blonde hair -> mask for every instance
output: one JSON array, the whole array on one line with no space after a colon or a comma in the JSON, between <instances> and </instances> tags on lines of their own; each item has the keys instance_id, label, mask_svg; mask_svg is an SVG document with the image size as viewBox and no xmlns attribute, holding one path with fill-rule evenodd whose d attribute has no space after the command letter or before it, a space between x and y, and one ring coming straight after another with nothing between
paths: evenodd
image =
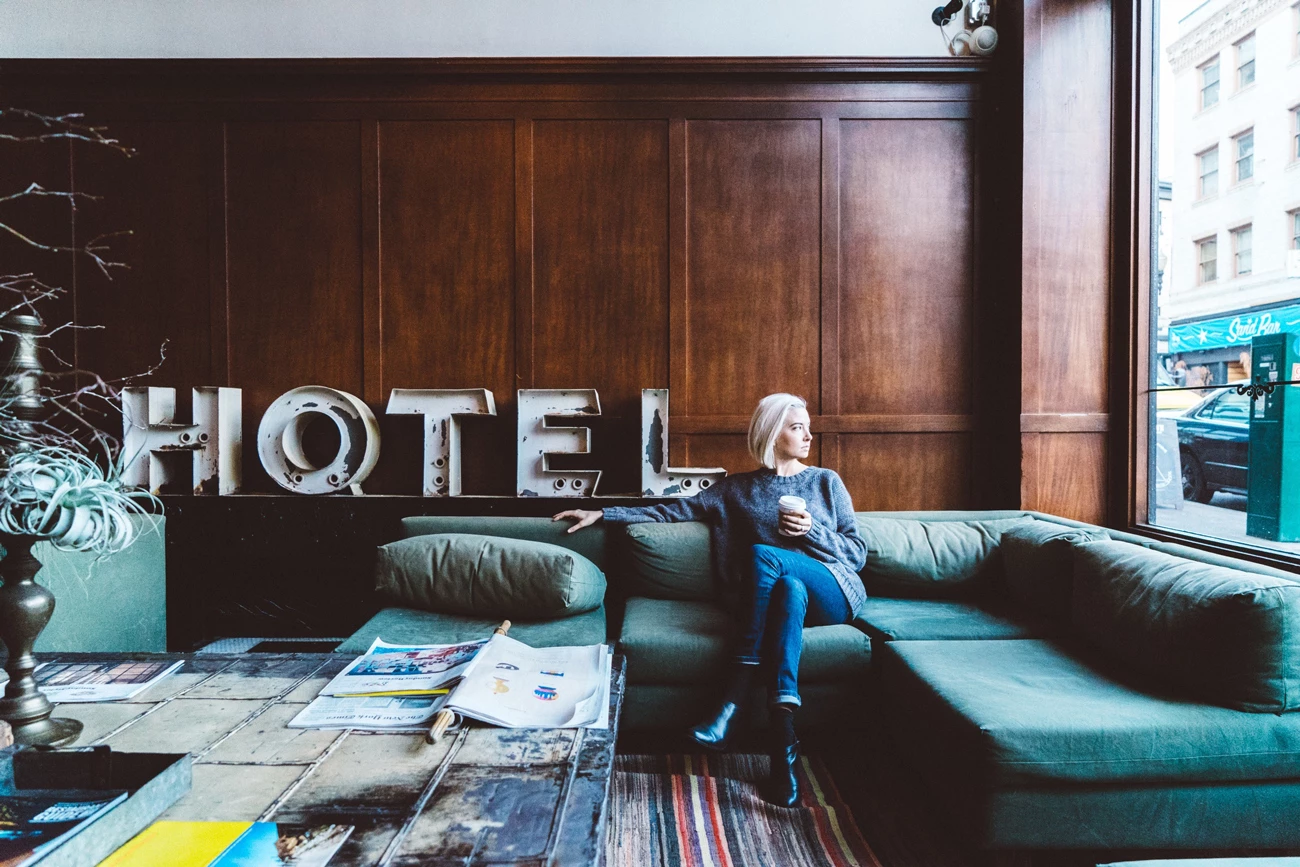
<instances>
[{"instance_id":1,"label":"blonde hair","mask_svg":"<svg viewBox=\"0 0 1300 867\"><path fill-rule=\"evenodd\" d=\"M796 408L807 408L806 402L801 396L785 393L774 393L761 399L752 415L748 435L748 446L750 454L761 466L771 469L775 468L774 445L786 421L789 411Z\"/></svg>"}]
</instances>

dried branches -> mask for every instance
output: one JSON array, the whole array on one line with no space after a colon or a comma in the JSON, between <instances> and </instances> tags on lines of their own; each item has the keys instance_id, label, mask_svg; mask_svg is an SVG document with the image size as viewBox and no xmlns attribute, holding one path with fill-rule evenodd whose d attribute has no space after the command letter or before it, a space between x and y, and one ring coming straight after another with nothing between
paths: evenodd
<instances>
[{"instance_id":1,"label":"dried branches","mask_svg":"<svg viewBox=\"0 0 1300 867\"><path fill-rule=\"evenodd\" d=\"M67 321L48 323L42 314L67 293L65 288L48 284L34 272L0 274L0 365L5 370L0 385L0 457L33 447L72 449L84 453L92 448L111 464L121 450L118 439L105 431L104 414L120 415L120 388L136 376L113 380L79 368L57 354L47 339L66 330L100 328ZM0 235L28 248L49 253L68 253L87 258L110 281L114 272L128 266L114 259L108 241L127 232L106 233L80 244L72 233L79 205L99 201L99 197L80 191L50 189L34 181L19 189L0 193ZM79 146L105 148L129 158L135 151L107 134L105 128L87 124L81 114L48 115L23 109L0 108L0 160L5 151L25 145L39 146L60 141L74 142ZM53 200L67 204L70 243L38 237L30 230L18 227L5 212L22 201ZM152 374L165 360L165 343L158 362L140 376Z\"/></svg>"}]
</instances>

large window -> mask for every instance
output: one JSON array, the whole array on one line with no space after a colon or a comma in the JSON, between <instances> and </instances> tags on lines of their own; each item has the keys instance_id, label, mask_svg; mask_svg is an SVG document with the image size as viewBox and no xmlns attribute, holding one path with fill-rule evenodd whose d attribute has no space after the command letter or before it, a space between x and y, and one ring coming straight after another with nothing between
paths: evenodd
<instances>
[{"instance_id":1,"label":"large window","mask_svg":"<svg viewBox=\"0 0 1300 867\"><path fill-rule=\"evenodd\" d=\"M1282 490L1282 465L1300 466L1300 444L1280 436L1286 425L1270 424L1279 405L1300 425L1300 386L1282 385L1285 402L1270 402L1236 390L1255 381L1300 381L1300 229L1300 108L1293 73L1300 46L1300 3L1256 4L1248 20L1228 1L1151 0L1158 5L1153 116L1151 312L1148 448L1145 521L1151 525L1240 547L1272 550L1300 560L1300 484Z\"/></svg>"},{"instance_id":2,"label":"large window","mask_svg":"<svg viewBox=\"0 0 1300 867\"><path fill-rule=\"evenodd\" d=\"M1249 130L1234 137L1236 156L1236 182L1240 183L1251 179L1254 174L1254 135L1253 130Z\"/></svg>"},{"instance_id":3,"label":"large window","mask_svg":"<svg viewBox=\"0 0 1300 867\"><path fill-rule=\"evenodd\" d=\"M1239 90L1255 82L1255 35L1253 33L1236 43L1237 77L1237 89Z\"/></svg>"},{"instance_id":4,"label":"large window","mask_svg":"<svg viewBox=\"0 0 1300 867\"><path fill-rule=\"evenodd\" d=\"M1217 56L1200 68L1201 77L1200 106L1203 110L1216 104L1219 100L1220 70L1219 58Z\"/></svg>"},{"instance_id":5,"label":"large window","mask_svg":"<svg viewBox=\"0 0 1300 867\"><path fill-rule=\"evenodd\" d=\"M1198 198L1206 198L1216 195L1218 190L1218 147L1216 146L1198 155L1199 177Z\"/></svg>"}]
</instances>

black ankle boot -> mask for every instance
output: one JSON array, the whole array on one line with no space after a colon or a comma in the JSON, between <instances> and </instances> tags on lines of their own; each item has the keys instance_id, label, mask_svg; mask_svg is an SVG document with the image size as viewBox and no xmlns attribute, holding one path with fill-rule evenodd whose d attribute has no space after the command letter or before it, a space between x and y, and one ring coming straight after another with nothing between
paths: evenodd
<instances>
[{"instance_id":1,"label":"black ankle boot","mask_svg":"<svg viewBox=\"0 0 1300 867\"><path fill-rule=\"evenodd\" d=\"M793 708L779 705L772 711L773 738L770 754L770 774L767 797L770 803L787 808L795 806L799 799L798 782L796 773L799 745L793 730Z\"/></svg>"},{"instance_id":2,"label":"black ankle boot","mask_svg":"<svg viewBox=\"0 0 1300 867\"><path fill-rule=\"evenodd\" d=\"M723 701L713 714L689 730L689 737L699 745L707 749L718 751L725 750L736 727L736 723L749 690L755 666L749 665L737 665L733 671L731 679L724 693Z\"/></svg>"}]
</instances>

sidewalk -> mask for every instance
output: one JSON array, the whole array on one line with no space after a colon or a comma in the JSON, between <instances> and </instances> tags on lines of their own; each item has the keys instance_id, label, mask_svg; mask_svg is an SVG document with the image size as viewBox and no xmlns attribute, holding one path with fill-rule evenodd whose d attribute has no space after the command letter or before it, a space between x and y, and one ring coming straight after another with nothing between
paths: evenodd
<instances>
[{"instance_id":1,"label":"sidewalk","mask_svg":"<svg viewBox=\"0 0 1300 867\"><path fill-rule=\"evenodd\" d=\"M1162 508L1157 510L1155 524L1161 527L1181 530L1270 549L1300 554L1300 543L1280 543L1246 535L1246 497L1218 492L1209 505L1187 501L1182 510Z\"/></svg>"}]
</instances>

